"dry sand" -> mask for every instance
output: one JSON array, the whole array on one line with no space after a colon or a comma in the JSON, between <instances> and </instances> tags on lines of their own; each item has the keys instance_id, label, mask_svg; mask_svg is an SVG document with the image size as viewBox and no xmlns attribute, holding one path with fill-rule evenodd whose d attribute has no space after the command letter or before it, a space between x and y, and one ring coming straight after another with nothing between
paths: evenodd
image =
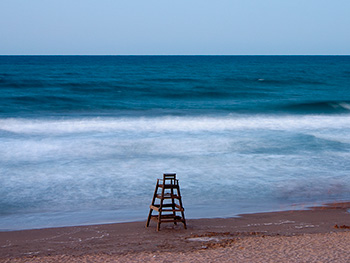
<instances>
[{"instance_id":1,"label":"dry sand","mask_svg":"<svg viewBox=\"0 0 350 263\"><path fill-rule=\"evenodd\" d=\"M350 215L348 211L350 203L338 203L308 210L265 213L243 215L237 218L188 220L188 229L184 230L181 225L175 226L168 224L162 225L160 232L156 232L154 222L149 228L145 228L143 222L73 227L5 232L0 232L0 262L350 262Z\"/></svg>"}]
</instances>

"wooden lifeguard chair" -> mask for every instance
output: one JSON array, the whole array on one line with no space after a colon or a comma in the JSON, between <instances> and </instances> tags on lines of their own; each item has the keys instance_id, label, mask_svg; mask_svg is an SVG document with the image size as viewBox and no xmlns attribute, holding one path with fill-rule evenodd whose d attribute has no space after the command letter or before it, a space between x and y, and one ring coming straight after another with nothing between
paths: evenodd
<instances>
[{"instance_id":1,"label":"wooden lifeguard chair","mask_svg":"<svg viewBox=\"0 0 350 263\"><path fill-rule=\"evenodd\" d=\"M157 222L157 231L160 231L160 223L168 223L172 222L176 225L179 222L183 223L185 229L187 229L183 206L182 203L179 184L175 173L163 173L163 179L157 179L157 183L155 189L149 213L147 220L146 227L148 227L151 219ZM159 214L155 215L152 215L153 210ZM158 190L161 189L161 191Z\"/></svg>"}]
</instances>

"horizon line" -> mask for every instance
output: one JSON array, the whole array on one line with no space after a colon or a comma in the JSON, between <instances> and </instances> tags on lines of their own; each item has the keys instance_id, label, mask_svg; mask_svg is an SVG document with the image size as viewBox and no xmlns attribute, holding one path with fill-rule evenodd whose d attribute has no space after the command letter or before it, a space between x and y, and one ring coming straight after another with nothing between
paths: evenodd
<instances>
[{"instance_id":1,"label":"horizon line","mask_svg":"<svg viewBox=\"0 0 350 263\"><path fill-rule=\"evenodd\" d=\"M221 55L215 54L0 54L0 56L350 56L350 54L257 54L251 55L253 54L219 54Z\"/></svg>"}]
</instances>

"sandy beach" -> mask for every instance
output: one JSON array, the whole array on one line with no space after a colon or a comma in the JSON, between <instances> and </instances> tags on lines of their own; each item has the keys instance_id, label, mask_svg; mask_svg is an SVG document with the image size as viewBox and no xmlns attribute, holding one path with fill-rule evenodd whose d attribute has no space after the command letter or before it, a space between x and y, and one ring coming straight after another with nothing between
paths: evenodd
<instances>
[{"instance_id":1,"label":"sandy beach","mask_svg":"<svg viewBox=\"0 0 350 263\"><path fill-rule=\"evenodd\" d=\"M244 215L234 218L221 218L188 220L188 230L183 229L182 225L163 224L159 232L155 231L156 227L154 221L148 229L144 227L145 222L138 222L98 225L31 230L0 232L0 262L171 262L340 262L350 262L350 215L348 211L350 203L346 202L325 205L304 210L251 214Z\"/></svg>"}]
</instances>

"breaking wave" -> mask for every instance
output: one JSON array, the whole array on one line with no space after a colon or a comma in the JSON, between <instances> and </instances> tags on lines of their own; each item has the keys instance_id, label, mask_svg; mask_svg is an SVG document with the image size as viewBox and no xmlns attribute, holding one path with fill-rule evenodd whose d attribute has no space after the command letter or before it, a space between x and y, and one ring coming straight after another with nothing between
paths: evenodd
<instances>
[{"instance_id":1,"label":"breaking wave","mask_svg":"<svg viewBox=\"0 0 350 263\"><path fill-rule=\"evenodd\" d=\"M321 102L315 102L305 103L295 104L284 107L286 110L294 112L307 113L314 113L318 114L323 113L346 113L350 112L350 101L325 101Z\"/></svg>"}]
</instances>

